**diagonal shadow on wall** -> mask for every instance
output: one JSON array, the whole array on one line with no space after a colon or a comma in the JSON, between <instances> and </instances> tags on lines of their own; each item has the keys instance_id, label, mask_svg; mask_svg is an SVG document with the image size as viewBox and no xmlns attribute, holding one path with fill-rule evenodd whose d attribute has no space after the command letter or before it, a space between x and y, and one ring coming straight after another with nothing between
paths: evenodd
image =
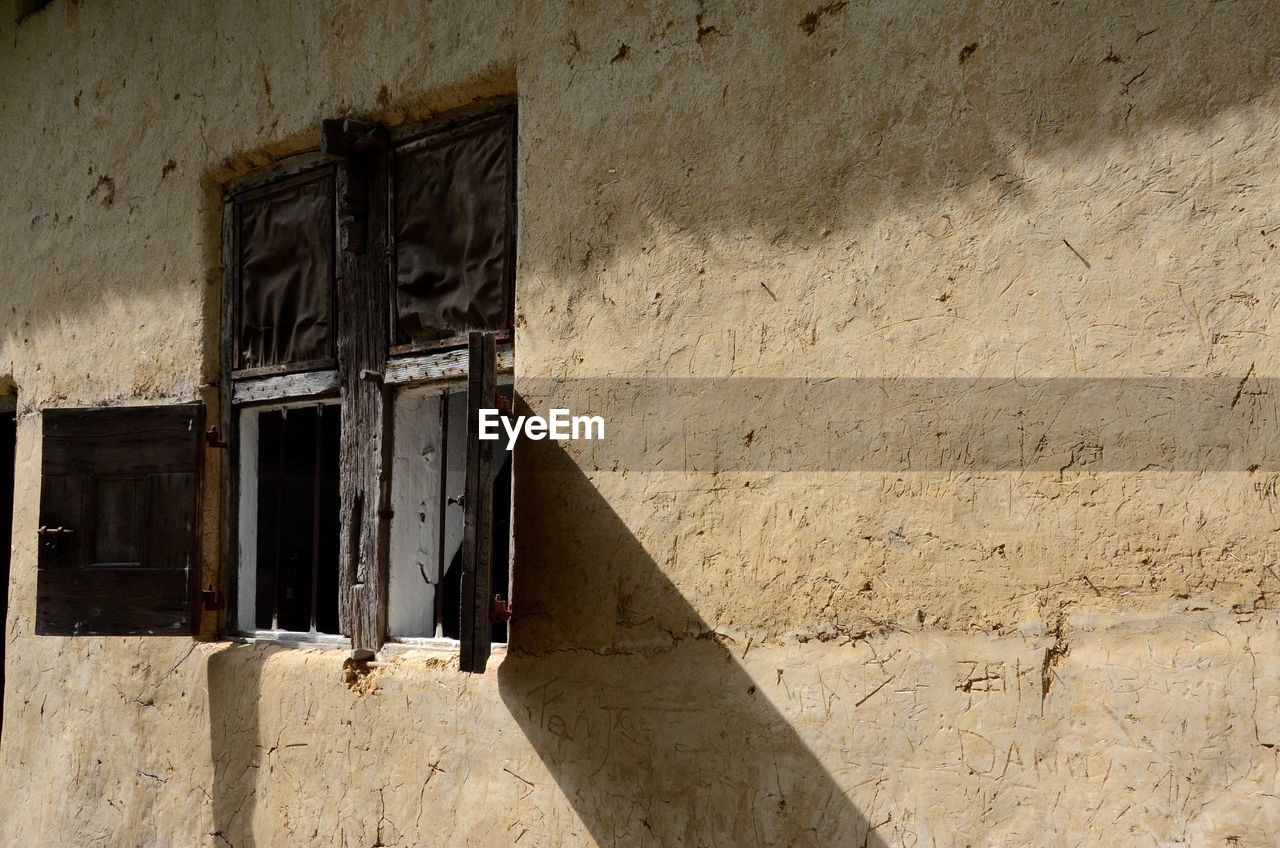
<instances>
[{"instance_id":1,"label":"diagonal shadow on wall","mask_svg":"<svg viewBox=\"0 0 1280 848\"><path fill-rule=\"evenodd\" d=\"M508 655L499 666L500 695L596 844L634 846L884 846L842 786L738 662L744 648L715 633L678 591L589 478L556 445L524 442L517 463L517 582L512 592L517 616Z\"/></svg>"}]
</instances>

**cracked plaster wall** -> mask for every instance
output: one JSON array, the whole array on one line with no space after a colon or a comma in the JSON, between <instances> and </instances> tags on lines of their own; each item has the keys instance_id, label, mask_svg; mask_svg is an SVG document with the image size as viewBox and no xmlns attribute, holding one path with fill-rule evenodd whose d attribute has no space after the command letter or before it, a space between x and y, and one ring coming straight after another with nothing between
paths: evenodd
<instances>
[{"instance_id":1,"label":"cracked plaster wall","mask_svg":"<svg viewBox=\"0 0 1280 848\"><path fill-rule=\"evenodd\" d=\"M1276 3L684 2L265 3L60 0L22 22L1 8L0 368L18 384L20 419L0 778L0 843L145 846L676 845L1272 845L1279 825L1280 618L1271 608L1279 467L1105 467L1109 433L1094 433L1055 469L983 466L962 451L901 469L763 467L748 472L623 468L535 446L517 490L516 645L481 678L461 677L449 657L418 652L347 682L340 653L159 639L38 638L32 635L41 407L204 397L217 370L218 188L226 179L316 143L319 118L352 112L394 124L513 91L520 105L518 372L534 410L558 401L544 378L723 378L730 405L759 378L1189 378L1226 386L1230 408L1254 424L1274 421L1274 397L1249 382L1278 372L1270 322L1277 310L1280 41ZM782 402L755 410L724 438L746 451L768 448L769 425L804 413ZM1186 421L1187 433L1216 448L1212 422ZM622 421L629 407L589 410Z\"/></svg>"}]
</instances>

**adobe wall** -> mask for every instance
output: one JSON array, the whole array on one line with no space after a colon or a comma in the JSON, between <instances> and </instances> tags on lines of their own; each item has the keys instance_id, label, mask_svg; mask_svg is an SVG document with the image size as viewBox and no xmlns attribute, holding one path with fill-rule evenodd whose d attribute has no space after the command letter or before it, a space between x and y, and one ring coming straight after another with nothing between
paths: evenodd
<instances>
[{"instance_id":1,"label":"adobe wall","mask_svg":"<svg viewBox=\"0 0 1280 848\"><path fill-rule=\"evenodd\" d=\"M0 13L0 369L18 384L20 420L0 780L0 845L166 846L671 845L1272 845L1279 825L1280 616L1272 608L1280 467L1270 449L1280 228L1280 6L1273 2L1045 4L882 2L439 3L55 2L21 24ZM394 124L511 92L520 103L517 383L535 411L582 390L630 457L538 444L519 457L515 644L482 678L460 675L447 653L414 652L348 681L340 652L170 639L67 639L33 636L41 407L208 398L218 369L218 186L276 157L316 145L320 118L350 112ZM723 414L672 428L673 380L724 397ZM826 449L791 454L785 436L810 417Z\"/></svg>"}]
</instances>

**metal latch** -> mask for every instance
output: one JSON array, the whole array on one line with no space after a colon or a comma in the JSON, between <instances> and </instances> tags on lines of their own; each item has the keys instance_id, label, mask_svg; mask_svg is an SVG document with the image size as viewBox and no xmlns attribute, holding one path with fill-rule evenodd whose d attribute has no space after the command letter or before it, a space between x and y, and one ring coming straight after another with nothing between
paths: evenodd
<instances>
[{"instance_id":1,"label":"metal latch","mask_svg":"<svg viewBox=\"0 0 1280 848\"><path fill-rule=\"evenodd\" d=\"M509 622L512 615L511 605L505 600L501 594L496 594L491 603L491 618L496 621Z\"/></svg>"}]
</instances>

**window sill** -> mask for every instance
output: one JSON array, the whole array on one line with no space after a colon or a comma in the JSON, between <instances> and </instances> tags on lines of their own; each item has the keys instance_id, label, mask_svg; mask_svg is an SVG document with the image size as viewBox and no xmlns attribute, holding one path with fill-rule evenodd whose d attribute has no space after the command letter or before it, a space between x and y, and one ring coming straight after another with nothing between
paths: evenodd
<instances>
[{"instance_id":1,"label":"window sill","mask_svg":"<svg viewBox=\"0 0 1280 848\"><path fill-rule=\"evenodd\" d=\"M224 636L225 641L247 644L261 644L288 647L301 647L331 650L350 650L351 642L348 637L338 635L281 631L258 630L247 633L234 633Z\"/></svg>"},{"instance_id":2,"label":"window sill","mask_svg":"<svg viewBox=\"0 0 1280 848\"><path fill-rule=\"evenodd\" d=\"M457 657L460 649L460 640L441 637L402 637L388 640L382 647L378 655L379 659L387 659L403 656L410 653L425 653ZM491 648L491 656L496 657L506 654L507 643L494 643Z\"/></svg>"},{"instance_id":3,"label":"window sill","mask_svg":"<svg viewBox=\"0 0 1280 848\"><path fill-rule=\"evenodd\" d=\"M225 635L222 641L244 644L258 644L284 647L311 648L327 650L351 650L350 638L340 635L260 630L247 633L233 633ZM423 653L454 657L458 655L460 644L459 640L440 637L402 637L385 642L378 654L378 661L404 656L411 653ZM497 657L506 655L507 643L493 643L490 656Z\"/></svg>"}]
</instances>

